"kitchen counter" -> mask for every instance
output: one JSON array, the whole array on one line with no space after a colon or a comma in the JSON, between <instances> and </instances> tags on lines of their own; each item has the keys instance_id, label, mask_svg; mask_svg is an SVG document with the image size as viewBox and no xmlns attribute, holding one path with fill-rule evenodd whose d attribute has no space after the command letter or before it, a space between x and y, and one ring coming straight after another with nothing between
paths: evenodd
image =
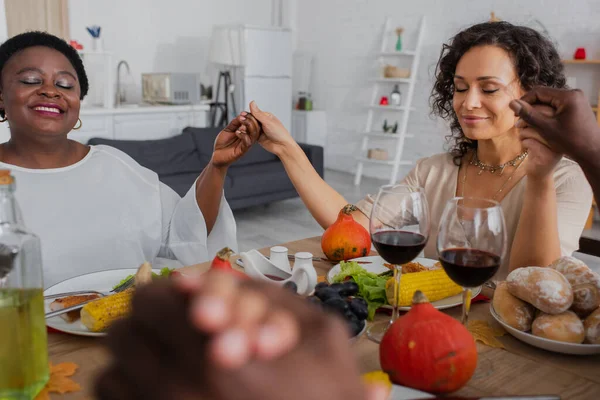
<instances>
[{"instance_id":1,"label":"kitchen counter","mask_svg":"<svg viewBox=\"0 0 600 400\"><path fill-rule=\"evenodd\" d=\"M80 118L82 122L81 130L75 130L69 135L73 139L85 143L91 138L96 137L121 140L145 140L162 139L180 134L185 127L204 127L208 125L210 106L206 104L174 105L128 104L113 108L93 108L82 107L80 111Z\"/></svg>"},{"instance_id":2,"label":"kitchen counter","mask_svg":"<svg viewBox=\"0 0 600 400\"><path fill-rule=\"evenodd\" d=\"M149 113L153 114L162 113L198 112L206 112L210 110L210 105L206 103L200 103L202 104L180 105L163 105L141 104L126 104L119 107L109 108L81 107L80 114L82 117L87 116L115 115L140 114Z\"/></svg>"}]
</instances>

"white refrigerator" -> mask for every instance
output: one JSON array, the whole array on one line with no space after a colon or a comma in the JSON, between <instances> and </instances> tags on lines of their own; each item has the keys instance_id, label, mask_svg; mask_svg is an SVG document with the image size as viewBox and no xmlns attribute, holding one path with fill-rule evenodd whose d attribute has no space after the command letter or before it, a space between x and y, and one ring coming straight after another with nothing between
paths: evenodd
<instances>
[{"instance_id":1,"label":"white refrigerator","mask_svg":"<svg viewBox=\"0 0 600 400\"><path fill-rule=\"evenodd\" d=\"M232 68L236 97L236 111L247 110L249 102L254 100L261 109L272 113L280 120L287 129L291 130L292 100L292 33L290 29L274 27L263 27L244 25L220 25L214 27L211 42L211 61Z\"/></svg>"}]
</instances>

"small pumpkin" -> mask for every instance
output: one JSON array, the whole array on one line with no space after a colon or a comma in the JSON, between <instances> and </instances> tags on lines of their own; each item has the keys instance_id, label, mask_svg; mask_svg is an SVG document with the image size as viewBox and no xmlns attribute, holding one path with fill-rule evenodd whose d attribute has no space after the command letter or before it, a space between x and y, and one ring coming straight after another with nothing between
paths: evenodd
<instances>
[{"instance_id":1,"label":"small pumpkin","mask_svg":"<svg viewBox=\"0 0 600 400\"><path fill-rule=\"evenodd\" d=\"M329 260L336 261L348 260L352 258L366 256L370 252L371 246L371 239L368 231L362 225L355 221L351 213L358 210L354 205L348 204L339 212L337 220L330 226L327 229L322 236L321 243L322 249L325 255Z\"/></svg>"},{"instance_id":2,"label":"small pumpkin","mask_svg":"<svg viewBox=\"0 0 600 400\"><path fill-rule=\"evenodd\" d=\"M465 385L473 375L477 365L477 349L473 336L460 322L434 308L421 291L415 291L411 309L406 315L396 320L387 331L380 344L380 365L394 383L432 393L448 393L456 391Z\"/></svg>"},{"instance_id":3,"label":"small pumpkin","mask_svg":"<svg viewBox=\"0 0 600 400\"><path fill-rule=\"evenodd\" d=\"M247 279L248 275L240 271L233 269L233 268L229 259L234 252L230 248L226 247L218 251L211 263L210 269L224 271L230 273L239 278Z\"/></svg>"}]
</instances>

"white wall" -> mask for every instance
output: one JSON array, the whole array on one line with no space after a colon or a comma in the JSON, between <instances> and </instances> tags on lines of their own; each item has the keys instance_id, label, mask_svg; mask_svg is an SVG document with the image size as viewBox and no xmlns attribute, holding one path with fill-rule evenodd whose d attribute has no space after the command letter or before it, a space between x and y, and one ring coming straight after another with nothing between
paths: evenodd
<instances>
[{"instance_id":1,"label":"white wall","mask_svg":"<svg viewBox=\"0 0 600 400\"><path fill-rule=\"evenodd\" d=\"M379 50L381 28L386 16L392 17L393 25L405 27L404 48L412 47L419 18L424 14L427 19L427 28L414 102L417 111L410 114L409 131L417 136L407 140L404 154L407 159L414 160L443 150L443 137L448 131L442 122L433 120L429 115L428 96L432 86L432 77L442 44L461 29L478 22L488 21L491 10L500 18L515 23L523 23L533 15L544 24L559 46L559 50L564 57L571 58L576 47L586 47L588 58L600 58L600 1L582 0L543 0L529 1L507 0L422 0L418 1L378 0L300 0L296 5L297 51L311 52L316 56L312 88L315 107L327 110L329 124L326 152L326 167L354 172L355 164L354 156L360 145L360 132L365 130L366 111L363 106L369 102L371 91L368 79L379 73L372 54ZM568 75L578 70L578 87L594 94L596 104L600 79L600 66L568 66ZM366 169L368 175L388 178L391 168L370 167ZM404 175L410 167L401 170L400 176ZM388 146L394 142L388 141L380 143Z\"/></svg>"},{"instance_id":2,"label":"white wall","mask_svg":"<svg viewBox=\"0 0 600 400\"><path fill-rule=\"evenodd\" d=\"M91 49L91 38L85 27L92 25L102 26L103 48L112 52L115 71L119 60L126 60L131 68L132 79L128 83L134 82L138 88L138 97L142 72L189 72L201 74L202 83L214 84L214 68L207 64L209 41L213 25L245 23L255 25L271 25L272 0L254 0L250 1L238 0L120 0L71 0L69 4L69 13L71 38L83 44L85 49Z\"/></svg>"}]
</instances>

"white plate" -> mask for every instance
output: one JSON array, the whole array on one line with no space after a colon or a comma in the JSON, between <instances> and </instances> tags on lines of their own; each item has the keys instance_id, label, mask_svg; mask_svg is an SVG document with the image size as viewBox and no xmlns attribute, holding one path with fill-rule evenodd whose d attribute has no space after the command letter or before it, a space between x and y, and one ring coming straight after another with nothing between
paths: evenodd
<instances>
[{"instance_id":1,"label":"white plate","mask_svg":"<svg viewBox=\"0 0 600 400\"><path fill-rule=\"evenodd\" d=\"M520 331L504 323L500 317L496 313L492 305L490 307L491 315L514 337L530 345L549 351L574 355L585 355L600 354L600 344L577 344L557 341L539 337L527 332Z\"/></svg>"},{"instance_id":2,"label":"white plate","mask_svg":"<svg viewBox=\"0 0 600 400\"><path fill-rule=\"evenodd\" d=\"M137 269L121 269L109 270L87 274L68 279L54 285L48 288L44 291L44 295L55 294L74 291L89 290L93 290L108 293L118 283L129 275L137 273ZM45 320L47 326L62 332L83 336L105 336L107 333L99 332L91 332L82 324L80 319L72 323L68 323L59 316ZM45 312L50 312L49 304L56 299L45 300ZM153 272L160 273L160 269L153 269Z\"/></svg>"},{"instance_id":3,"label":"white plate","mask_svg":"<svg viewBox=\"0 0 600 400\"><path fill-rule=\"evenodd\" d=\"M360 264L366 271L378 274L390 270L384 265L385 261L379 256L369 256L352 259L348 261L362 261L371 262L368 264ZM462 305L462 293L437 301L431 303L435 308L441 310L457 306ZM332 283L334 276L338 274L341 270L340 264L337 264L328 271L327 277L328 283ZM422 258L417 258L413 261L419 263L426 267L433 267L437 260ZM472 290L471 298L476 297L481 291L481 286ZM410 307L398 307L402 311L406 311L410 310ZM389 305L385 305L381 308L393 308Z\"/></svg>"},{"instance_id":4,"label":"white plate","mask_svg":"<svg viewBox=\"0 0 600 400\"><path fill-rule=\"evenodd\" d=\"M425 392L398 385L393 385L390 395L387 400L408 400L427 399L436 398L436 396L430 394Z\"/></svg>"}]
</instances>

